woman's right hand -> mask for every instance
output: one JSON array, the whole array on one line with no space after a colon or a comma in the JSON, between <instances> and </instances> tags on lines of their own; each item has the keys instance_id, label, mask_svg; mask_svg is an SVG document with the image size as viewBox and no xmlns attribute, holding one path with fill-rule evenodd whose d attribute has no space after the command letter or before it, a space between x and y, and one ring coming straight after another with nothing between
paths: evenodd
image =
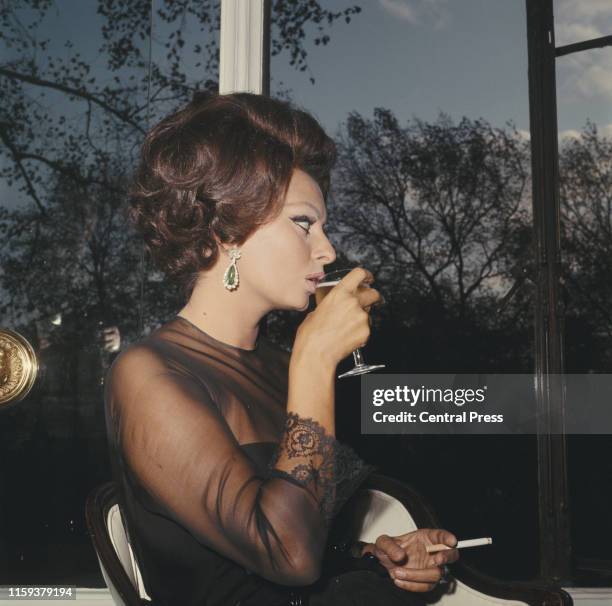
<instances>
[{"instance_id":1,"label":"woman's right hand","mask_svg":"<svg viewBox=\"0 0 612 606\"><path fill-rule=\"evenodd\" d=\"M373 304L382 302L381 294L373 287L358 289L364 280L368 285L374 281L374 276L370 271L362 267L356 267L344 276L341 281L332 288L316 308L308 314L297 330L294 349L305 348L336 365L354 350L365 345L370 335L369 309Z\"/></svg>"}]
</instances>

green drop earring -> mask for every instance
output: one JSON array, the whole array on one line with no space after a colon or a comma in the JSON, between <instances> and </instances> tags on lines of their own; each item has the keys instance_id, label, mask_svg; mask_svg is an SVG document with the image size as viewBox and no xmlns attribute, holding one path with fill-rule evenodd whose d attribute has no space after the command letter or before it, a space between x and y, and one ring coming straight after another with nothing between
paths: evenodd
<instances>
[{"instance_id":1,"label":"green drop earring","mask_svg":"<svg viewBox=\"0 0 612 606\"><path fill-rule=\"evenodd\" d=\"M231 263L226 270L223 277L223 284L225 288L231 291L237 289L239 282L239 275L236 261L241 257L241 253L237 247L234 247L228 251L231 259Z\"/></svg>"}]
</instances>

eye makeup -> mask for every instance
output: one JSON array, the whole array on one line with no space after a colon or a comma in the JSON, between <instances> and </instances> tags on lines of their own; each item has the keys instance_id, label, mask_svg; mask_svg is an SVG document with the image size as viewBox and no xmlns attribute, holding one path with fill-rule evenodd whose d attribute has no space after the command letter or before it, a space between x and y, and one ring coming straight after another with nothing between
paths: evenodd
<instances>
[{"instance_id":1,"label":"eye makeup","mask_svg":"<svg viewBox=\"0 0 612 606\"><path fill-rule=\"evenodd\" d=\"M295 216L291 217L292 222L293 221L301 227L306 233L307 234L309 234L311 225L317 221L311 217L304 215L297 215L299 216ZM307 223L309 227L306 229L300 225L298 224L302 222Z\"/></svg>"}]
</instances>

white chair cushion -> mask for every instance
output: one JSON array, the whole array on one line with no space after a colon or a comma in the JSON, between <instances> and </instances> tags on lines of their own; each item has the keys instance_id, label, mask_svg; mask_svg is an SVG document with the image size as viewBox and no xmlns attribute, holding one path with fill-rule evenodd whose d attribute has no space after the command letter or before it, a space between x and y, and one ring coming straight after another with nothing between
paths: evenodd
<instances>
[{"instance_id":1,"label":"white chair cushion","mask_svg":"<svg viewBox=\"0 0 612 606\"><path fill-rule=\"evenodd\" d=\"M358 491L354 498L355 507L356 525L352 528L353 536L357 536L359 540L373 544L382 533L390 535L406 533L416 530L417 526L410 514L400 501L384 492L377 490L362 490Z\"/></svg>"},{"instance_id":2,"label":"white chair cushion","mask_svg":"<svg viewBox=\"0 0 612 606\"><path fill-rule=\"evenodd\" d=\"M118 504L114 504L109 510L107 518L107 527L113 546L122 565L132 584L137 590L141 599L151 601L150 597L146 592L140 571L127 536Z\"/></svg>"}]
</instances>

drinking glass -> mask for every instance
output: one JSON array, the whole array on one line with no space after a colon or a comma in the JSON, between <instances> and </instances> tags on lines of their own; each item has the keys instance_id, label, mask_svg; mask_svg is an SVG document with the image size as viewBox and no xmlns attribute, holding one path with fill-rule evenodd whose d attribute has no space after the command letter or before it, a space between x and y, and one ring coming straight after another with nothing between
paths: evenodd
<instances>
[{"instance_id":1,"label":"drinking glass","mask_svg":"<svg viewBox=\"0 0 612 606\"><path fill-rule=\"evenodd\" d=\"M336 284L341 281L344 276L351 272L353 268L347 268L333 271L325 274L318 283L316 287L315 294L316 305L318 306L323 299ZM360 347L352 351L354 360L355 366L347 372L340 374L337 378L343 378L367 373L377 369L384 368L385 364L378 364L370 365L365 363ZM359 285L358 290L369 288L369 285L363 282Z\"/></svg>"}]
</instances>

